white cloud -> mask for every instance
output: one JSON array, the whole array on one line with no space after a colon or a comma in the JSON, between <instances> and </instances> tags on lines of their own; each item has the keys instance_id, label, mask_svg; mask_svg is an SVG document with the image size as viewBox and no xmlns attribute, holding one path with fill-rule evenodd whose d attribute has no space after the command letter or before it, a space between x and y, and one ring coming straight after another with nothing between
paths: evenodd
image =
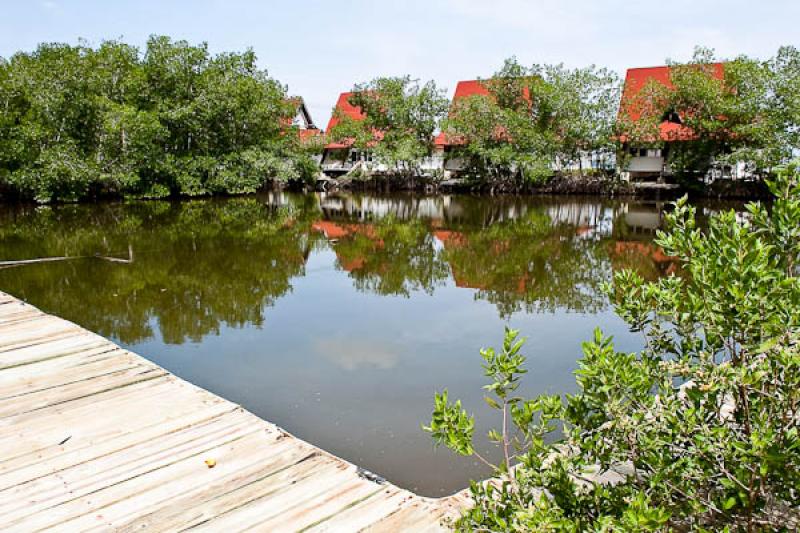
<instances>
[{"instance_id":1,"label":"white cloud","mask_svg":"<svg viewBox=\"0 0 800 533\"><path fill-rule=\"evenodd\" d=\"M316 341L314 345L315 352L346 370L353 371L363 368L375 368L386 370L394 368L399 360L399 355L396 350L389 346L384 341L344 338L333 338Z\"/></svg>"}]
</instances>

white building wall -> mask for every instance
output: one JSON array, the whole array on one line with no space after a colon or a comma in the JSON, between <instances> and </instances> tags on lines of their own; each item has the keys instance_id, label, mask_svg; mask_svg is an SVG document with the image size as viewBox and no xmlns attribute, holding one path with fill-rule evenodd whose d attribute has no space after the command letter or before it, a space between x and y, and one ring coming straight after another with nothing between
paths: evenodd
<instances>
[{"instance_id":1,"label":"white building wall","mask_svg":"<svg viewBox=\"0 0 800 533\"><path fill-rule=\"evenodd\" d=\"M627 170L630 172L640 172L657 173L662 171L664 167L664 157L638 156L633 156L630 161Z\"/></svg>"}]
</instances>

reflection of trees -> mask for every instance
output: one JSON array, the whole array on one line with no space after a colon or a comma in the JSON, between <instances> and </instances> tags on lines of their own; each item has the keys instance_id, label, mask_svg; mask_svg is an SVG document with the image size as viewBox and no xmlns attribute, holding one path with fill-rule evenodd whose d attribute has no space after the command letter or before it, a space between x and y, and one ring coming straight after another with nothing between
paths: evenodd
<instances>
[{"instance_id":1,"label":"reflection of trees","mask_svg":"<svg viewBox=\"0 0 800 533\"><path fill-rule=\"evenodd\" d=\"M315 228L336 241L333 245L340 267L348 272L358 290L385 295L400 295L409 296L412 290L421 290L430 293L447 278L448 270L433 242L433 237L421 220L399 221L393 217L388 217L374 223L366 224L341 223L326 221L316 223Z\"/></svg>"},{"instance_id":2,"label":"reflection of trees","mask_svg":"<svg viewBox=\"0 0 800 533\"><path fill-rule=\"evenodd\" d=\"M678 263L675 258L667 256L661 248L654 244L649 242L617 240L609 243L609 254L614 270L621 270L625 269L634 270L646 280L653 281L661 277L678 272Z\"/></svg>"},{"instance_id":3,"label":"reflection of trees","mask_svg":"<svg viewBox=\"0 0 800 533\"><path fill-rule=\"evenodd\" d=\"M671 262L649 243L661 222L660 206L603 201L562 200L510 197L485 198L462 196L406 199L402 197L374 198L361 196L331 195L322 199L323 212L336 219L315 222L315 228L330 238L341 268L349 273L357 288L383 294L407 294L414 289L432 292L444 277L443 266L449 268L457 286L474 289L478 298L492 302L503 316L522 310L529 312L550 311L560 308L578 312L597 312L607 304L599 286L611 277L612 269L631 268L649 277L664 275L672 271ZM438 247L430 240L429 231L444 246Z\"/></svg>"},{"instance_id":4,"label":"reflection of trees","mask_svg":"<svg viewBox=\"0 0 800 533\"><path fill-rule=\"evenodd\" d=\"M218 332L222 324L237 326L263 323L263 308L290 290L290 278L302 274L309 247L308 232L313 212L300 205L272 208L255 198L174 203L156 202L94 206L74 206L17 213L6 217L0 229L0 257L14 259L62 255L103 256L126 255L130 246L136 260L130 265L91 258L0 270L0 288L28 300L50 312L74 320L92 330L131 343L151 338L153 321L157 322L165 341L178 344L188 339L199 341L205 334Z\"/></svg>"},{"instance_id":5,"label":"reflection of trees","mask_svg":"<svg viewBox=\"0 0 800 533\"><path fill-rule=\"evenodd\" d=\"M275 196L182 202L142 202L22 209L0 211L0 260L69 255L84 259L0 269L0 288L100 333L131 343L152 337L156 325L167 342L178 343L219 331L224 324L236 327L264 323L264 308L291 290L290 279L303 274L306 259L311 251L330 247L358 290L384 295L410 295L414 290L432 293L452 275L457 286L476 290L476 297L493 303L503 317L517 311L553 311L557 308L590 313L606 305L599 285L610 278L612 269L634 268L650 280L672 271L672 263L650 241L660 222L657 206L595 201L451 196L414 198L335 195L324 197L279 194ZM94 256L127 257L130 249L135 260L132 264L110 262Z\"/></svg>"},{"instance_id":6,"label":"reflection of trees","mask_svg":"<svg viewBox=\"0 0 800 533\"><path fill-rule=\"evenodd\" d=\"M477 297L495 303L501 315L505 316L517 311L552 311L559 308L582 312L592 312L604 307L606 300L600 290L600 284L610 276L607 257L596 241L578 237L576 227L566 224L553 224L551 218L541 210L529 210L525 216L512 221L495 224L484 229L453 232L442 231L436 232L444 244L446 258L451 267L456 285L477 289Z\"/></svg>"}]
</instances>

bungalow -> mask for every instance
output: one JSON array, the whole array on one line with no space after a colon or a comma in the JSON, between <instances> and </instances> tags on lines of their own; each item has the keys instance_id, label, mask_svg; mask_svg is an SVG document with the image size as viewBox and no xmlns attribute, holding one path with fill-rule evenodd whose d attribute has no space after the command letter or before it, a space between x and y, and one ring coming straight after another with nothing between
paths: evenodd
<instances>
[{"instance_id":1,"label":"bungalow","mask_svg":"<svg viewBox=\"0 0 800 533\"><path fill-rule=\"evenodd\" d=\"M442 159L446 177L457 173L466 167L467 161L463 158L453 153L458 146L462 146L466 142L462 139L454 138L441 131L435 140L436 153ZM604 154L586 153L581 155L581 161L568 164L557 160L553 162L552 167L553 171L596 169L609 170L609 164ZM474 96L489 97L491 93L484 80L466 80L458 82L451 105L451 112L459 100ZM527 88L524 88L524 99L529 100L530 96ZM498 138L503 136L503 131L497 131Z\"/></svg>"},{"instance_id":2,"label":"bungalow","mask_svg":"<svg viewBox=\"0 0 800 533\"><path fill-rule=\"evenodd\" d=\"M363 168L372 172L385 172L389 170L386 166L374 160L372 152L368 150L360 150L353 148L353 141L348 139L336 141L331 141L325 147L322 158L322 171L329 176L340 176L349 172L357 167ZM357 121L365 120L365 115L360 108L351 104L350 99L354 93L346 92L340 95L335 106L331 117L329 121L327 131L330 133L340 121L341 115ZM422 171L430 174L441 168L442 164L441 158L437 158L434 153L434 157L426 158L421 165ZM380 142L383 137L383 133L375 130L372 144Z\"/></svg>"},{"instance_id":3,"label":"bungalow","mask_svg":"<svg viewBox=\"0 0 800 533\"><path fill-rule=\"evenodd\" d=\"M295 107L295 114L287 124L297 129L300 137L303 140L309 139L321 135L322 132L315 126L308 109L302 97L292 97L288 99Z\"/></svg>"},{"instance_id":4,"label":"bungalow","mask_svg":"<svg viewBox=\"0 0 800 533\"><path fill-rule=\"evenodd\" d=\"M322 157L322 171L329 176L339 176L347 173L359 165L371 166L373 162L372 155L369 151L356 150L352 146L354 142L348 138L337 142L330 142L325 145ZM351 104L349 99L355 94L351 92L345 92L340 94L327 127L327 132L330 133L340 121L340 116L345 116L357 121L365 120L365 116L360 108ZM376 140L381 137L380 132L376 132Z\"/></svg>"},{"instance_id":5,"label":"bungalow","mask_svg":"<svg viewBox=\"0 0 800 533\"><path fill-rule=\"evenodd\" d=\"M436 137L434 143L435 148L434 155L441 159L446 178L447 177L462 170L466 167L467 162L464 158L458 156L453 153L456 148L464 144L464 140L450 136L446 132L442 131ZM464 80L457 83L454 95L451 104L451 113L458 101L469 97L476 96L488 97L490 93L484 82L480 80Z\"/></svg>"},{"instance_id":6,"label":"bungalow","mask_svg":"<svg viewBox=\"0 0 800 533\"><path fill-rule=\"evenodd\" d=\"M640 147L629 143L625 135L622 136L622 150L630 156L627 168L623 169L623 176L632 179L662 179L671 173L667 160L671 146L675 143L696 139L694 132L688 127L684 125L680 110L665 113L658 129L658 138L647 147ZM657 67L635 68L628 69L621 99L618 117L632 124L642 121L644 116L643 103L639 98L643 89L652 83L657 83L669 89L675 88L672 82L672 66L659 66ZM711 65L713 77L722 80L724 75L724 64L716 63Z\"/></svg>"}]
</instances>

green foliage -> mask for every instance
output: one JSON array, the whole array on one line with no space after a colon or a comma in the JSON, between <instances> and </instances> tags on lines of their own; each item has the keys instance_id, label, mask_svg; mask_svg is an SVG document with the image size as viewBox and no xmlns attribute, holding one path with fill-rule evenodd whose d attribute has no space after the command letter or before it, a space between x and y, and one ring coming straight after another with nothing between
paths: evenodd
<instances>
[{"instance_id":1,"label":"green foliage","mask_svg":"<svg viewBox=\"0 0 800 533\"><path fill-rule=\"evenodd\" d=\"M590 153L611 153L612 144L611 129L619 100L619 79L610 71L592 66L570 70L561 65L534 65L526 68L512 58L490 79L484 81L490 96L471 96L456 103L444 128L450 138L459 141L458 153L467 158L477 174L486 176L490 184L509 187L530 181L541 181L551 176L555 170L581 162L581 156Z\"/></svg>"},{"instance_id":2,"label":"green foliage","mask_svg":"<svg viewBox=\"0 0 800 533\"><path fill-rule=\"evenodd\" d=\"M155 197L250 192L270 181L306 178L315 171L309 168L309 159L287 125L295 110L285 94L285 88L257 67L254 52L210 54L205 44L197 46L160 36L150 37L143 55L136 47L110 40L93 49L85 45L41 44L33 53L18 53L0 64L0 104L4 111L0 120L0 185L22 197L40 202L79 200L98 195Z\"/></svg>"},{"instance_id":3,"label":"green foliage","mask_svg":"<svg viewBox=\"0 0 800 533\"><path fill-rule=\"evenodd\" d=\"M488 435L504 449L505 461L496 467L499 482L475 484L470 488L476 504L456 523L459 530L612 531L713 531L796 530L800 520L800 427L800 353L798 349L800 286L797 279L800 238L800 165L784 167L768 185L776 198L770 207L752 203L745 218L728 211L713 217L703 232L696 226L694 209L681 199L668 217L669 232L659 234L658 243L681 263L680 273L648 283L631 271L617 272L608 290L619 315L647 340L641 353L617 353L611 340L597 330L593 341L585 343L576 378L580 393L564 397L544 395L529 401L510 395L523 371L516 331L507 330L502 352L482 351L493 397L489 403L503 412L503 428ZM476 453L472 444L472 417L445 396L438 396L430 428L436 441L461 454Z\"/></svg>"},{"instance_id":4,"label":"green foliage","mask_svg":"<svg viewBox=\"0 0 800 533\"><path fill-rule=\"evenodd\" d=\"M100 334L129 344L149 340L159 329L166 343L196 342L227 327L264 324L268 308L291 290L292 279L303 274L314 233L309 232L312 223L319 215L314 202L302 198L281 207L265 204L263 198L253 197L195 201L132 201L84 205L22 206L16 211L5 210L0 217L0 257L25 259L53 256L72 256L73 260L48 263L48 268L15 267L0 269L0 281L4 289L32 300L52 312L80 322ZM104 260L104 256L132 260L131 265Z\"/></svg>"},{"instance_id":5,"label":"green foliage","mask_svg":"<svg viewBox=\"0 0 800 533\"><path fill-rule=\"evenodd\" d=\"M748 162L755 173L767 175L777 166L789 160L800 147L800 76L800 51L793 47L782 47L774 58L762 61L742 56L724 62L722 79L716 77L714 63L720 62L709 49L697 48L691 61L684 64L671 62L671 76L672 90L654 82L629 103L642 111L642 120L634 124L622 117L619 127L633 146L649 146L660 145L658 128L665 116L671 115L692 132L692 139L670 144L668 162L675 174L684 179L695 179L703 176L712 168L741 161Z\"/></svg>"},{"instance_id":6,"label":"green foliage","mask_svg":"<svg viewBox=\"0 0 800 533\"><path fill-rule=\"evenodd\" d=\"M457 283L478 289L474 297L494 303L502 316L506 317L523 310L529 313L550 311L558 307L565 307L578 312L595 312L607 305L600 286L603 275L609 272L609 250L613 245L610 241L580 238L574 225L555 222L544 210L528 208L517 219L492 222L493 215L499 218L508 206L503 196L492 200L492 211L483 216L486 226L479 229L460 228L459 236L445 243L443 256L452 267ZM638 265L643 265L646 259L640 255L635 258ZM624 221L617 220L614 227L624 227Z\"/></svg>"},{"instance_id":7,"label":"green foliage","mask_svg":"<svg viewBox=\"0 0 800 533\"><path fill-rule=\"evenodd\" d=\"M352 143L353 148L371 151L376 162L385 165L393 173L410 176L419 176L423 172L421 166L425 158L430 157L433 151L434 133L438 127L441 117L446 113L448 102L442 90L438 89L432 80L422 85L408 76L391 78L377 78L367 83L355 85L349 104L361 109L365 119L356 120L344 115L338 115L339 122L328 134L335 141Z\"/></svg>"},{"instance_id":8,"label":"green foliage","mask_svg":"<svg viewBox=\"0 0 800 533\"><path fill-rule=\"evenodd\" d=\"M339 260L339 265L349 267L349 275L353 278L356 288L362 291L386 295L401 295L409 298L413 290L423 290L431 295L436 287L443 284L449 274L447 264L434 245L434 238L426 225L419 220L401 221L391 216L370 224L345 226L350 234L338 240L333 246Z\"/></svg>"}]
</instances>

